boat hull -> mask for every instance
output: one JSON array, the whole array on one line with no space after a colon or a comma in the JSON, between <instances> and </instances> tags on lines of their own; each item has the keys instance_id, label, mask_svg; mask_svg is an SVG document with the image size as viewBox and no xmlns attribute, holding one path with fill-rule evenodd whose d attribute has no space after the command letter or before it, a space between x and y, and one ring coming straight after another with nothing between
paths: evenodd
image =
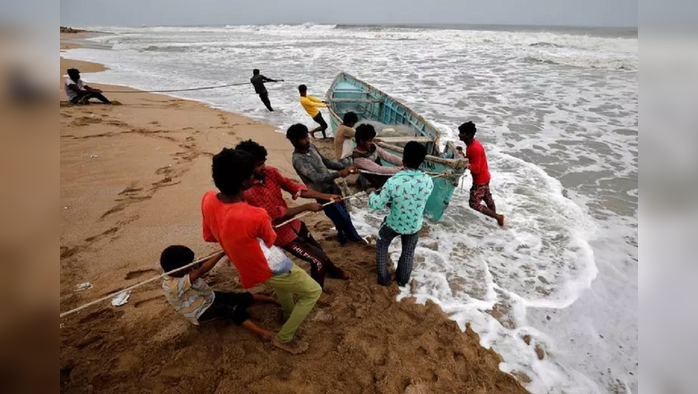
<instances>
[{"instance_id":1,"label":"boat hull","mask_svg":"<svg viewBox=\"0 0 698 394\"><path fill-rule=\"evenodd\" d=\"M428 155L421 169L433 175L434 189L427 202L425 210L425 215L434 221L440 220L449 204L461 176L463 176L467 167L467 160L457 159L455 147L452 143L447 143L442 153L440 149L440 133L434 126L403 104L388 95L368 84L346 73L340 73L335 79L326 95L326 99L330 104L330 126L334 132L341 123L344 113L351 111L356 112L360 119L373 121L388 125L396 125L407 126L413 133L413 137L432 137L420 143L426 146ZM386 150L393 154L402 157L402 147L398 144L378 143Z\"/></svg>"}]
</instances>

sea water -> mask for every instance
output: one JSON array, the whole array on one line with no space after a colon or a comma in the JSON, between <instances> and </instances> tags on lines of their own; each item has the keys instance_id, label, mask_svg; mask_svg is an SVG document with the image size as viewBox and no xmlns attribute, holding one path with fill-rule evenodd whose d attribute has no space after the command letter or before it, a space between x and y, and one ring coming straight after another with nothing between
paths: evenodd
<instances>
[{"instance_id":1,"label":"sea water","mask_svg":"<svg viewBox=\"0 0 698 394\"><path fill-rule=\"evenodd\" d=\"M145 90L183 88L249 81L253 67L261 69L263 75L286 82L267 85L275 112L268 113L250 85L225 89L175 93L179 97L193 99L277 125L280 132L293 123L314 124L298 103L297 85L306 84L311 94L322 98L338 71L347 71L402 101L443 131L443 142L457 140L457 125L470 119L478 125L477 136L487 151L492 178L491 189L499 211L507 216L504 230L468 207L468 177L456 192L443 220L428 226L429 234L420 240L413 274L416 289L403 289L400 297L416 296L421 303L432 299L463 327L467 321L481 337L481 343L503 355L502 371L523 373L532 380L525 385L532 393L637 393L638 351L637 297L638 113L638 40L636 31L605 29L508 28L347 26L307 25L123 28L91 27L106 33L90 39L90 46L67 51L65 57L102 63L111 68L104 73L83 75L86 81L126 85ZM353 217L361 234L375 234L383 214L359 210Z\"/></svg>"}]
</instances>

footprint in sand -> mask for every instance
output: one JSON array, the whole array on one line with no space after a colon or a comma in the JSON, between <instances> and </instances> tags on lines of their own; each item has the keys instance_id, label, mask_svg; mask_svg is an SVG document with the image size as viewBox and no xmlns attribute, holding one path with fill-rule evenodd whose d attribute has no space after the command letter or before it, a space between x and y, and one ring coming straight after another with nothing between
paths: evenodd
<instances>
[{"instance_id":1,"label":"footprint in sand","mask_svg":"<svg viewBox=\"0 0 698 394\"><path fill-rule=\"evenodd\" d=\"M121 195L125 195L134 194L138 192L143 190L143 188L136 187L135 184L132 184L132 185L126 188L118 194Z\"/></svg>"},{"instance_id":2,"label":"footprint in sand","mask_svg":"<svg viewBox=\"0 0 698 394\"><path fill-rule=\"evenodd\" d=\"M97 235L90 237L86 238L84 241L88 243L91 243L97 241L106 236L116 233L119 229L119 227L113 227Z\"/></svg>"},{"instance_id":3,"label":"footprint in sand","mask_svg":"<svg viewBox=\"0 0 698 394\"><path fill-rule=\"evenodd\" d=\"M126 123L121 121L115 120L111 120L106 122L108 125L120 127L127 127L130 126Z\"/></svg>"},{"instance_id":4,"label":"footprint in sand","mask_svg":"<svg viewBox=\"0 0 698 394\"><path fill-rule=\"evenodd\" d=\"M75 119L71 124L72 126L77 127L87 126L93 124L98 124L103 122L102 118L98 118L93 116L90 117L86 116L82 116L82 117Z\"/></svg>"},{"instance_id":5,"label":"footprint in sand","mask_svg":"<svg viewBox=\"0 0 698 394\"><path fill-rule=\"evenodd\" d=\"M125 209L125 206L121 205L118 205L114 207L105 212L100 218L101 219L103 219L111 214L119 212Z\"/></svg>"},{"instance_id":6,"label":"footprint in sand","mask_svg":"<svg viewBox=\"0 0 698 394\"><path fill-rule=\"evenodd\" d=\"M142 300L137 301L133 304L135 309L145 305L146 304L151 302L160 300L164 302L166 302L164 298L161 296L157 296L149 298Z\"/></svg>"},{"instance_id":7,"label":"footprint in sand","mask_svg":"<svg viewBox=\"0 0 698 394\"><path fill-rule=\"evenodd\" d=\"M169 174L173 172L173 169L171 165L169 165L164 167L158 168L155 172L155 174L158 175Z\"/></svg>"},{"instance_id":8,"label":"footprint in sand","mask_svg":"<svg viewBox=\"0 0 698 394\"><path fill-rule=\"evenodd\" d=\"M137 270L131 271L126 274L124 278L125 280L129 280L137 278L147 274L154 274L158 272L154 269L140 269L142 270Z\"/></svg>"}]
</instances>

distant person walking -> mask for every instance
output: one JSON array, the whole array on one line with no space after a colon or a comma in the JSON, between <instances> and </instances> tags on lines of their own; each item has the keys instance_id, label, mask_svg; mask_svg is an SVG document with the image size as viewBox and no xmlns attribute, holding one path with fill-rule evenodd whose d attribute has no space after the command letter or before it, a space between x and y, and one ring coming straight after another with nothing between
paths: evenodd
<instances>
[{"instance_id":1,"label":"distant person walking","mask_svg":"<svg viewBox=\"0 0 698 394\"><path fill-rule=\"evenodd\" d=\"M261 100L269 111L273 112L274 110L271 105L268 95L268 92L263 82L281 82L284 80L276 80L268 78L260 74L260 69L253 69L253 76L250 80L255 89L255 91L259 96Z\"/></svg>"},{"instance_id":2,"label":"distant person walking","mask_svg":"<svg viewBox=\"0 0 698 394\"><path fill-rule=\"evenodd\" d=\"M319 126L309 131L310 137L315 138L315 132L321 131L323 135L323 139L327 138L326 134L327 124L318 108L327 108L328 103L317 98L307 94L307 85L301 85L298 87L300 95L300 102L303 107L315 122L319 124Z\"/></svg>"},{"instance_id":3,"label":"distant person walking","mask_svg":"<svg viewBox=\"0 0 698 394\"><path fill-rule=\"evenodd\" d=\"M470 193L469 204L471 208L497 220L498 224L503 227L504 225L504 215L496 213L496 207L489 188L489 183L491 178L484 149L480 142L473 137L477 130L474 123L469 121L459 126L459 137L466 145L466 156L469 161L468 167L472 173L473 183ZM485 205L481 204L484 199Z\"/></svg>"},{"instance_id":4,"label":"distant person walking","mask_svg":"<svg viewBox=\"0 0 698 394\"><path fill-rule=\"evenodd\" d=\"M106 104L111 104L111 102L103 95L101 90L93 88L87 85L85 85L81 79L79 69L72 68L67 70L68 78L65 79L64 86L66 95L70 102L74 104L89 104L89 99L94 98Z\"/></svg>"}]
</instances>

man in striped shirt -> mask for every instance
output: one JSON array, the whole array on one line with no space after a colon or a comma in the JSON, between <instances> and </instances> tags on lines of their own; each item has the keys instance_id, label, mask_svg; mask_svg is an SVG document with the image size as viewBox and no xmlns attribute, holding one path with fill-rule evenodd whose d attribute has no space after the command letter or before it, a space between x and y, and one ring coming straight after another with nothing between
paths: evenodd
<instances>
[{"instance_id":1,"label":"man in striped shirt","mask_svg":"<svg viewBox=\"0 0 698 394\"><path fill-rule=\"evenodd\" d=\"M215 320L230 320L261 336L264 340L272 340L275 334L259 327L250 320L250 314L245 310L255 302L264 302L277 303L275 298L259 295L253 295L249 292L237 293L214 292L201 277L213 268L216 264L225 254L221 252L210 258L203 263L171 273L164 278L162 287L169 303L181 314L196 326L201 322ZM161 255L161 266L166 273L194 262L194 252L186 246L174 245L165 249Z\"/></svg>"}]
</instances>

